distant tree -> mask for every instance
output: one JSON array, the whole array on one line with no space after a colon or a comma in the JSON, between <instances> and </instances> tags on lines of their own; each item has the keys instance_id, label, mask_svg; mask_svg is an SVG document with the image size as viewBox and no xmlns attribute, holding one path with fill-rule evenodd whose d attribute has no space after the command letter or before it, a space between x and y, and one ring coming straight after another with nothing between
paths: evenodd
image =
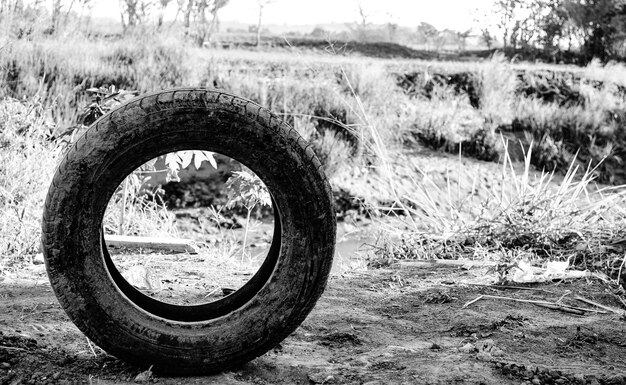
<instances>
[{"instance_id":1,"label":"distant tree","mask_svg":"<svg viewBox=\"0 0 626 385\"><path fill-rule=\"evenodd\" d=\"M626 0L566 0L564 6L567 11L569 16L578 30L583 41L583 51L588 60L592 58L597 58L603 61L609 60L616 56L621 45L623 45L626 33L626 24L623 19L626 19Z\"/></svg>"},{"instance_id":2,"label":"distant tree","mask_svg":"<svg viewBox=\"0 0 626 385\"><path fill-rule=\"evenodd\" d=\"M471 36L472 30L471 28L461 32L456 32L457 39L458 43L458 47L461 52L465 51L467 43L467 38Z\"/></svg>"},{"instance_id":3,"label":"distant tree","mask_svg":"<svg viewBox=\"0 0 626 385\"><path fill-rule=\"evenodd\" d=\"M194 22L190 32L197 46L201 46L206 42L210 42L216 30L218 23L218 11L228 4L228 0L188 0L193 3L193 18ZM210 20L208 19L207 14L211 16Z\"/></svg>"},{"instance_id":4,"label":"distant tree","mask_svg":"<svg viewBox=\"0 0 626 385\"><path fill-rule=\"evenodd\" d=\"M480 40L487 45L488 50L491 50L495 39L494 37L488 28L481 28Z\"/></svg>"},{"instance_id":5,"label":"distant tree","mask_svg":"<svg viewBox=\"0 0 626 385\"><path fill-rule=\"evenodd\" d=\"M260 46L261 38L261 29L263 13L266 6L270 5L270 4L275 2L277 0L257 0L258 8L259 6L258 13L258 20L256 28L256 47Z\"/></svg>"},{"instance_id":6,"label":"distant tree","mask_svg":"<svg viewBox=\"0 0 626 385\"><path fill-rule=\"evenodd\" d=\"M329 32L321 27L320 26L316 26L311 32L309 35L312 37L320 39L325 38L326 38L329 36Z\"/></svg>"},{"instance_id":7,"label":"distant tree","mask_svg":"<svg viewBox=\"0 0 626 385\"><path fill-rule=\"evenodd\" d=\"M398 24L389 22L386 25L387 32L388 36L388 40L391 42L396 42L398 31Z\"/></svg>"},{"instance_id":8,"label":"distant tree","mask_svg":"<svg viewBox=\"0 0 626 385\"><path fill-rule=\"evenodd\" d=\"M537 26L540 33L538 40L538 42L545 50L552 51L559 49L560 42L564 37L569 35L568 27L568 20L567 13L563 5L563 0L543 0L544 9L538 21L538 25ZM571 49L571 39L569 48Z\"/></svg>"},{"instance_id":9,"label":"distant tree","mask_svg":"<svg viewBox=\"0 0 626 385\"><path fill-rule=\"evenodd\" d=\"M62 7L62 1L60 0L52 0L51 9L51 22L50 29L52 33L54 33L58 30L60 22Z\"/></svg>"},{"instance_id":10,"label":"distant tree","mask_svg":"<svg viewBox=\"0 0 626 385\"><path fill-rule=\"evenodd\" d=\"M439 31L435 27L430 24L422 22L417 26L417 31L418 37L422 37L425 42L427 50L431 49L430 44L434 42L432 41L439 35Z\"/></svg>"},{"instance_id":11,"label":"distant tree","mask_svg":"<svg viewBox=\"0 0 626 385\"><path fill-rule=\"evenodd\" d=\"M160 29L163 23L163 22L165 11L171 0L158 0L158 4L159 8L158 7L157 24L157 29Z\"/></svg>"},{"instance_id":12,"label":"distant tree","mask_svg":"<svg viewBox=\"0 0 626 385\"><path fill-rule=\"evenodd\" d=\"M494 5L494 11L499 17L497 24L498 28L501 30L503 39L503 47L506 52L507 46L507 42L509 41L511 33L516 33L515 27L516 25L516 12L520 4L521 0L495 0Z\"/></svg>"},{"instance_id":13,"label":"distant tree","mask_svg":"<svg viewBox=\"0 0 626 385\"><path fill-rule=\"evenodd\" d=\"M154 4L152 0L119 0L120 6L120 13L121 21L124 32L137 26L143 23L146 17L149 13Z\"/></svg>"},{"instance_id":14,"label":"distant tree","mask_svg":"<svg viewBox=\"0 0 626 385\"><path fill-rule=\"evenodd\" d=\"M211 41L218 27L219 22L218 11L228 4L228 0L177 0L177 13L175 18L177 19L179 14L183 14L183 24L185 31L185 35L190 36L196 45L201 46L206 42Z\"/></svg>"}]
</instances>

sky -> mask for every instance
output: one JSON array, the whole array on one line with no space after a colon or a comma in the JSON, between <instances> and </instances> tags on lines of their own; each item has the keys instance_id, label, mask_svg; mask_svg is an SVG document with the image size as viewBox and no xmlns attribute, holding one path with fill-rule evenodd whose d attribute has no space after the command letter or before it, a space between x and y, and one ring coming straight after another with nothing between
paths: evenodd
<instances>
[{"instance_id":1,"label":"sky","mask_svg":"<svg viewBox=\"0 0 626 385\"><path fill-rule=\"evenodd\" d=\"M310 25L330 23L348 23L360 20L358 6L360 2L369 22L378 23L384 23L391 22L410 27L415 27L421 22L428 22L441 30L447 28L460 31L471 28L477 15L488 14L493 0L333 0L276 0L265 8L263 20L263 24L294 25ZM257 0L231 0L220 12L220 21L233 21L249 24L255 24L258 16L258 9ZM110 0L96 0L93 11L93 16L119 18L119 8L118 1ZM172 17L175 12L176 4L175 0L169 6L168 16Z\"/></svg>"}]
</instances>

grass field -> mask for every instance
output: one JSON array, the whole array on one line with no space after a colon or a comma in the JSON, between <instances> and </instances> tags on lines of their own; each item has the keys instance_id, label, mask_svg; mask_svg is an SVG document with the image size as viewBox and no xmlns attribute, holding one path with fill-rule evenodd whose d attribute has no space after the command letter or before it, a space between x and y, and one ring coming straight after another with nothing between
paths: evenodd
<instances>
[{"instance_id":1,"label":"grass field","mask_svg":"<svg viewBox=\"0 0 626 385\"><path fill-rule=\"evenodd\" d=\"M454 62L377 58L287 45L277 50L207 49L188 47L175 38L142 36L123 39L96 40L74 39L0 40L0 164L0 241L1 269L38 252L41 206L55 166L76 131L80 132L79 113L89 102L87 88L109 86L142 92L178 86L218 87L250 99L278 113L312 143L338 195L361 215L373 216L384 235L376 253L379 262L410 258L459 257L545 260L566 258L583 266L603 269L619 280L624 259L624 190L618 186L626 182L626 67L618 64L577 67L510 62L498 55L484 61Z\"/></svg>"}]
</instances>

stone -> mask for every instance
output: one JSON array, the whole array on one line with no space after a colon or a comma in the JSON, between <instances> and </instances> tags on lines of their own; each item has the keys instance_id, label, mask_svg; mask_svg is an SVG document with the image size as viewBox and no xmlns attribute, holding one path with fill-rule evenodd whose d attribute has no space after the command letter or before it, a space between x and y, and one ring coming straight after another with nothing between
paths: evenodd
<instances>
[{"instance_id":1,"label":"stone","mask_svg":"<svg viewBox=\"0 0 626 385\"><path fill-rule=\"evenodd\" d=\"M135 383L144 383L150 381L151 377L152 379L152 374L151 370L147 370L147 371L142 372L137 375L134 380Z\"/></svg>"},{"instance_id":2,"label":"stone","mask_svg":"<svg viewBox=\"0 0 626 385\"><path fill-rule=\"evenodd\" d=\"M459 347L459 351L466 353L470 353L475 351L476 349L476 348L473 344L469 343L466 344L460 348Z\"/></svg>"}]
</instances>

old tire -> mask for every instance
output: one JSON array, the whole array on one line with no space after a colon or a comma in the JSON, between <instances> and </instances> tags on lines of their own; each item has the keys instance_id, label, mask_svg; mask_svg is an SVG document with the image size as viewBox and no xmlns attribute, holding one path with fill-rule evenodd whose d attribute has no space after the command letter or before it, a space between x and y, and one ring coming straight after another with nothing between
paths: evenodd
<instances>
[{"instance_id":1,"label":"old tire","mask_svg":"<svg viewBox=\"0 0 626 385\"><path fill-rule=\"evenodd\" d=\"M311 310L324 289L331 266L334 249L336 226L330 188L319 161L307 143L291 128L267 110L252 102L217 90L195 89L174 89L141 96L117 108L95 122L71 148L59 165L48 193L44 209L42 242L47 271L58 300L71 319L83 333L104 350L121 359L162 373L181 374L199 374L221 371L250 360L268 351L296 329ZM264 264L250 281L235 293L210 304L187 306L165 304L142 294L124 280L113 264L102 241L101 225L106 206L115 189L129 173L145 162L161 154L185 149L199 149L217 152L238 160L254 171L266 184L274 201L275 223L274 240Z\"/></svg>"}]
</instances>

